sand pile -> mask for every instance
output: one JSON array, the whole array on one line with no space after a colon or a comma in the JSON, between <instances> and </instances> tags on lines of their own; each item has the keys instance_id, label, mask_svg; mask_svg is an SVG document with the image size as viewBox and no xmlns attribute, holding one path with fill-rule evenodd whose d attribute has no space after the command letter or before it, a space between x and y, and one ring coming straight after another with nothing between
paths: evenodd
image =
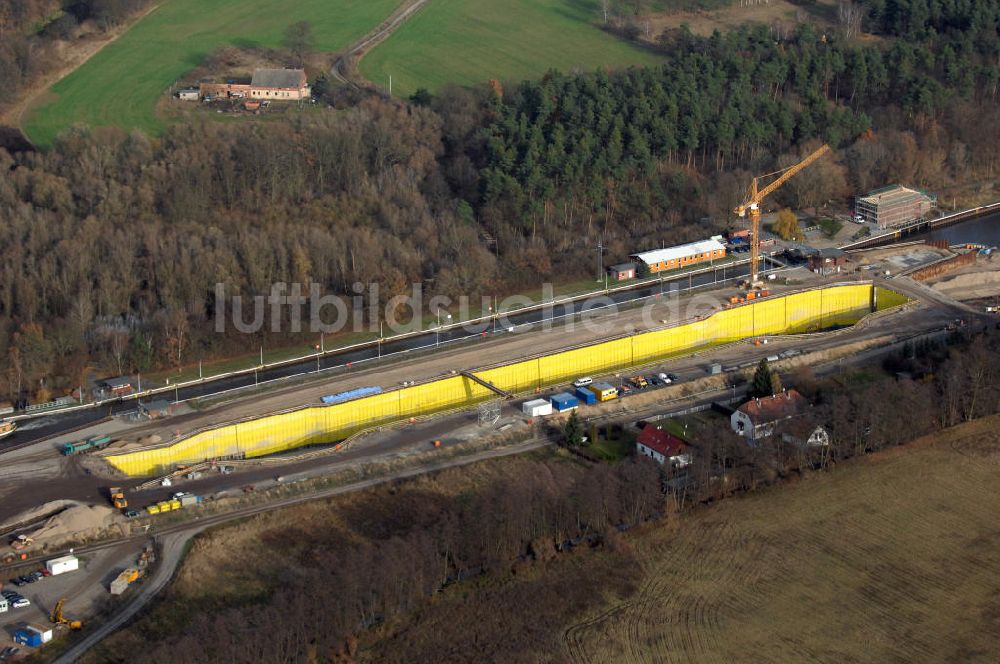
<instances>
[{"instance_id":1,"label":"sand pile","mask_svg":"<svg viewBox=\"0 0 1000 664\"><path fill-rule=\"evenodd\" d=\"M10 519L0 526L0 530L14 524L35 521L65 510L67 508L79 505L78 501L68 500L54 500L46 503L42 505L20 513Z\"/></svg>"},{"instance_id":2,"label":"sand pile","mask_svg":"<svg viewBox=\"0 0 1000 664\"><path fill-rule=\"evenodd\" d=\"M960 300L976 299L1000 294L1000 271L993 270L962 274L943 280L933 285L935 290Z\"/></svg>"},{"instance_id":3,"label":"sand pile","mask_svg":"<svg viewBox=\"0 0 1000 664\"><path fill-rule=\"evenodd\" d=\"M131 442L120 439L110 445L105 449L120 451L125 451L159 444L163 441L162 436L155 434L139 437L136 441Z\"/></svg>"},{"instance_id":4,"label":"sand pile","mask_svg":"<svg viewBox=\"0 0 1000 664\"><path fill-rule=\"evenodd\" d=\"M89 535L94 535L115 523L116 511L109 506L101 505L75 505L48 519L45 524L31 535L36 541L46 540L51 541L61 540L71 537L85 537Z\"/></svg>"}]
</instances>

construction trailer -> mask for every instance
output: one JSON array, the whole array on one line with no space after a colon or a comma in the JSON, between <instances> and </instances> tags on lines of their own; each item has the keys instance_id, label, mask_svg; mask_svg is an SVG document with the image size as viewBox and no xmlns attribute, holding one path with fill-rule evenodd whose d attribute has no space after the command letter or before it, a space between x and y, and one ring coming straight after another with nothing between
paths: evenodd
<instances>
[{"instance_id":1,"label":"construction trailer","mask_svg":"<svg viewBox=\"0 0 1000 664\"><path fill-rule=\"evenodd\" d=\"M536 417L550 415L553 411L553 407L551 402L545 399L533 399L522 404L522 412L530 417Z\"/></svg>"},{"instance_id":2,"label":"construction trailer","mask_svg":"<svg viewBox=\"0 0 1000 664\"><path fill-rule=\"evenodd\" d=\"M29 624L15 630L14 635L14 642L25 646L36 648L51 641L53 637L53 631L51 627L46 627L34 624Z\"/></svg>"},{"instance_id":3,"label":"construction trailer","mask_svg":"<svg viewBox=\"0 0 1000 664\"><path fill-rule=\"evenodd\" d=\"M595 395L598 401L604 402L612 400L618 397L618 393L616 388L610 384L605 382L597 382L588 387Z\"/></svg>"},{"instance_id":4,"label":"construction trailer","mask_svg":"<svg viewBox=\"0 0 1000 664\"><path fill-rule=\"evenodd\" d=\"M45 566L46 570L53 576L54 576L79 569L79 560L73 555L68 555L46 561Z\"/></svg>"},{"instance_id":5,"label":"construction trailer","mask_svg":"<svg viewBox=\"0 0 1000 664\"><path fill-rule=\"evenodd\" d=\"M579 405L579 400L573 395L568 392L564 392L552 396L550 399L552 406L556 412L564 412L577 409Z\"/></svg>"},{"instance_id":6,"label":"construction trailer","mask_svg":"<svg viewBox=\"0 0 1000 664\"><path fill-rule=\"evenodd\" d=\"M587 405L593 405L597 403L597 397L594 392L586 388L579 388L575 390L575 395L580 402Z\"/></svg>"}]
</instances>

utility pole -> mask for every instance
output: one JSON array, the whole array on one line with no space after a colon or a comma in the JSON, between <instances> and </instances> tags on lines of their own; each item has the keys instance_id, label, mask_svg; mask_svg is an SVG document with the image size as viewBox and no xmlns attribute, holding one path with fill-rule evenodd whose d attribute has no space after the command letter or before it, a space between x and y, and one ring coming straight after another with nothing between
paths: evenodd
<instances>
[{"instance_id":1,"label":"utility pole","mask_svg":"<svg viewBox=\"0 0 1000 664\"><path fill-rule=\"evenodd\" d=\"M388 76L388 93L391 98L392 92L392 77L390 73Z\"/></svg>"},{"instance_id":2,"label":"utility pole","mask_svg":"<svg viewBox=\"0 0 1000 664\"><path fill-rule=\"evenodd\" d=\"M597 253L597 265L598 267L597 280L600 281L602 277L604 271L603 264L603 253L605 248L603 244L603 237L598 242L596 247Z\"/></svg>"}]
</instances>

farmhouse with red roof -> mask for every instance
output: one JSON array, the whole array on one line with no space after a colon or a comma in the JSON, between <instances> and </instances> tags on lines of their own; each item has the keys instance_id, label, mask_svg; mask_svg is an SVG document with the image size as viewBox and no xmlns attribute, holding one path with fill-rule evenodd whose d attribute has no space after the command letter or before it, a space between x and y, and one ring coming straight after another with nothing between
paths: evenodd
<instances>
[{"instance_id":1,"label":"farmhouse with red roof","mask_svg":"<svg viewBox=\"0 0 1000 664\"><path fill-rule=\"evenodd\" d=\"M682 440L658 427L650 423L646 425L640 433L636 444L638 453L651 457L662 465L668 461L672 467L684 467L691 464L691 457L688 445Z\"/></svg>"}]
</instances>

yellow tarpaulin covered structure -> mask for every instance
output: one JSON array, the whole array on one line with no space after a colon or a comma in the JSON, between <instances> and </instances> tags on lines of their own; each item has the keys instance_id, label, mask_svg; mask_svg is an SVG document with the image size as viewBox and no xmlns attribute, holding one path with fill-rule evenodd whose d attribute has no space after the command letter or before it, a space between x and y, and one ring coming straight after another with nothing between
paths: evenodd
<instances>
[{"instance_id":1,"label":"yellow tarpaulin covered structure","mask_svg":"<svg viewBox=\"0 0 1000 664\"><path fill-rule=\"evenodd\" d=\"M873 311L888 309L907 302L906 297L871 284L851 284L801 292L762 300L720 311L695 322L628 336L475 372L476 376L510 393L524 393L568 381L583 375L601 375L756 336L804 333L851 325ZM190 464L210 459L258 457L313 444L333 443L367 428L472 406L496 395L485 387L464 376L458 375L336 404L310 406L197 432L172 444L105 457L113 466L130 475L149 475L171 471L177 464Z\"/></svg>"}]
</instances>

